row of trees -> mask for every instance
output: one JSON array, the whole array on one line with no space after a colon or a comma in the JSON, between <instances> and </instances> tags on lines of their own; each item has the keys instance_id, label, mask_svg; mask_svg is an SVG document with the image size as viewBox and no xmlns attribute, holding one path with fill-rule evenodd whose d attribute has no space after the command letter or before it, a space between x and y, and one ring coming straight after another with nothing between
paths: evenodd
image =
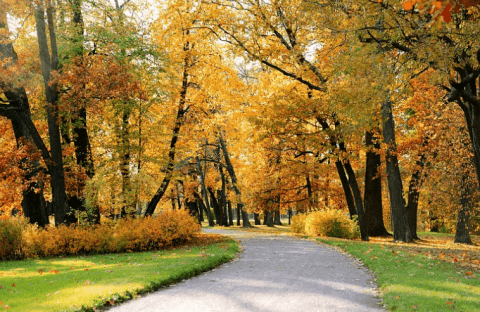
<instances>
[{"instance_id":1,"label":"row of trees","mask_svg":"<svg viewBox=\"0 0 480 312\"><path fill-rule=\"evenodd\" d=\"M433 226L451 227L456 217L456 242L470 243L470 216L478 216L479 146L479 82L480 45L478 23L479 1L324 1L282 0L267 2L253 0L163 1L154 5L147 1L90 0L0 1L1 65L0 143L6 152L1 157L0 209L6 217L21 206L25 215L41 226L48 224L48 215L53 212L56 224L77 222L79 216L97 224L101 214L125 216L151 215L159 205L186 207L197 213L205 212L211 225L213 221L209 207L213 207L218 224L231 224L231 203L241 211L244 226L250 226L247 212L265 212L271 225L271 213L294 209L301 211L333 206L358 216L362 239L388 234L383 217L390 216L394 240L409 242L417 237L418 219Z\"/></svg>"}]
</instances>

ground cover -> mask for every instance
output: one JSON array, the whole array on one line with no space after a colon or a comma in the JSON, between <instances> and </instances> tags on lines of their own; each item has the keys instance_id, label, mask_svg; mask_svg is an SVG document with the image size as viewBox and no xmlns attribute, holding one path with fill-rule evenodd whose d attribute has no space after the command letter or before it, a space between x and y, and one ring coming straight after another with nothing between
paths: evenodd
<instances>
[{"instance_id":1,"label":"ground cover","mask_svg":"<svg viewBox=\"0 0 480 312\"><path fill-rule=\"evenodd\" d=\"M403 244L393 243L391 238L372 238L367 242L330 238L318 238L316 239L333 246L337 246L359 259L371 270L375 273L382 297L388 310L393 311L477 311L480 306L480 247L454 244L452 235L437 235L430 233L422 233L418 236L422 239L411 244ZM478 237L474 237L474 241L479 242Z\"/></svg>"},{"instance_id":2,"label":"ground cover","mask_svg":"<svg viewBox=\"0 0 480 312\"><path fill-rule=\"evenodd\" d=\"M233 259L238 251L238 246L235 241L218 235L208 234L199 234L189 244L181 247L165 250L144 252L61 257L45 259L31 259L4 262L0 262L0 306L7 310L16 311L74 311L78 310L91 311L96 307L112 305L125 300L193 276Z\"/></svg>"}]
</instances>

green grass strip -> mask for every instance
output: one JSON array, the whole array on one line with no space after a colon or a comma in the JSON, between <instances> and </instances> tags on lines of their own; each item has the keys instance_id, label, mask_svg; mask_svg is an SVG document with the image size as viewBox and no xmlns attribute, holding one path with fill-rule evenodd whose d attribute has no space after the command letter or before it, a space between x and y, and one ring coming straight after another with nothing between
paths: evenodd
<instances>
[{"instance_id":1,"label":"green grass strip","mask_svg":"<svg viewBox=\"0 0 480 312\"><path fill-rule=\"evenodd\" d=\"M338 246L355 257L361 259L368 268L376 274L378 284L381 290L384 303L389 311L460 311L467 312L480 311L480 277L452 263L439 260L431 259L421 254L413 254L407 250L408 246L386 246L356 241L348 241L322 238L317 240L333 246Z\"/></svg>"},{"instance_id":2,"label":"green grass strip","mask_svg":"<svg viewBox=\"0 0 480 312\"><path fill-rule=\"evenodd\" d=\"M31 259L18 261L0 262L0 311L3 307L12 311L93 311L95 307L114 304L137 296L142 293L152 291L168 285L199 274L215 267L234 258L239 249L237 243L230 239L196 247L184 247L176 249L168 250L120 254L105 254L47 259Z\"/></svg>"}]
</instances>

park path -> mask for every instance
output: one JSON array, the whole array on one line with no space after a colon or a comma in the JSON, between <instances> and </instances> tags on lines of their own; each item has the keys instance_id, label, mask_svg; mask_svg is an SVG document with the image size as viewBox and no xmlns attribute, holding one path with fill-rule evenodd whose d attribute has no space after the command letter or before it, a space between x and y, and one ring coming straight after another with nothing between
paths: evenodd
<instances>
[{"instance_id":1,"label":"park path","mask_svg":"<svg viewBox=\"0 0 480 312\"><path fill-rule=\"evenodd\" d=\"M213 270L116 307L109 310L115 312L147 311L156 312L164 311L207 312L214 311L223 312L263 311L282 312L345 311L351 312L370 311L384 311L379 300L376 296L376 286L369 271L355 260L331 247L285 235L268 234L231 230L203 229L208 233L225 234L238 240L243 251L237 259Z\"/></svg>"}]
</instances>

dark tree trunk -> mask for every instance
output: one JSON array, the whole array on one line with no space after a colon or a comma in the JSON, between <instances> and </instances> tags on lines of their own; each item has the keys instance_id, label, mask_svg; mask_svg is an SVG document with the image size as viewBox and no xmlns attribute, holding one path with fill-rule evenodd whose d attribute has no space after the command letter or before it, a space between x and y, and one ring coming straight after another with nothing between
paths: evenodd
<instances>
[{"instance_id":1,"label":"dark tree trunk","mask_svg":"<svg viewBox=\"0 0 480 312\"><path fill-rule=\"evenodd\" d=\"M205 204L202 200L200 196L196 193L195 192L195 196L197 200L197 203L201 210L202 210L206 213L208 221L209 226L214 227L215 225L214 220L213 222L213 217L209 208L208 210Z\"/></svg>"},{"instance_id":2,"label":"dark tree trunk","mask_svg":"<svg viewBox=\"0 0 480 312\"><path fill-rule=\"evenodd\" d=\"M243 204L241 200L241 193L238 187L238 183L236 175L233 166L231 162L225 142L223 138L221 129L219 127L219 139L223 153L227 169L231 178L233 188L237 197L237 207L242 215L243 227L252 227L249 221L247 212L243 210Z\"/></svg>"},{"instance_id":3,"label":"dark tree trunk","mask_svg":"<svg viewBox=\"0 0 480 312\"><path fill-rule=\"evenodd\" d=\"M361 239L364 241L368 241L369 239L365 222L365 218L364 214L362 197L356 179L355 174L351 165L348 161L344 161L344 165L349 178L349 184L352 190L354 196L358 218L361 235Z\"/></svg>"},{"instance_id":4,"label":"dark tree trunk","mask_svg":"<svg viewBox=\"0 0 480 312\"><path fill-rule=\"evenodd\" d=\"M423 181L422 177L422 173L425 165L425 156L422 154L420 158L416 163L416 168L411 177L409 185L408 198L408 203L406 208L407 212L408 226L410 233L412 239L419 239L417 232L417 225L418 205L420 193L420 189Z\"/></svg>"},{"instance_id":5,"label":"dark tree trunk","mask_svg":"<svg viewBox=\"0 0 480 312\"><path fill-rule=\"evenodd\" d=\"M387 231L384 225L382 199L382 186L381 175L378 173L381 165L381 158L377 151L380 149L380 144L378 141L374 142L375 138L373 133L367 130L366 135L366 144L367 148L366 159L365 182L364 198L365 214L365 220L368 236L385 236L390 235Z\"/></svg>"},{"instance_id":6,"label":"dark tree trunk","mask_svg":"<svg viewBox=\"0 0 480 312\"><path fill-rule=\"evenodd\" d=\"M351 218L355 215L357 214L354 200L348 181L347 175L346 175L344 167L341 161L338 159L335 163L335 165L337 169L344 193L347 203L347 205L350 215Z\"/></svg>"},{"instance_id":7,"label":"dark tree trunk","mask_svg":"<svg viewBox=\"0 0 480 312\"><path fill-rule=\"evenodd\" d=\"M227 201L228 211L229 220L228 222L229 226L233 226L234 225L233 216L232 206L230 201L229 200Z\"/></svg>"},{"instance_id":8,"label":"dark tree trunk","mask_svg":"<svg viewBox=\"0 0 480 312\"><path fill-rule=\"evenodd\" d=\"M462 174L460 190L460 204L461 206L458 212L457 218L455 238L454 241L455 243L468 244L473 244L470 235L470 212L472 211L473 203L473 187L466 172L468 172L467 166L462 166L465 170Z\"/></svg>"},{"instance_id":9,"label":"dark tree trunk","mask_svg":"<svg viewBox=\"0 0 480 312\"><path fill-rule=\"evenodd\" d=\"M180 94L180 96L175 123L173 130L168 156L168 162L165 171L165 176L162 183L149 203L146 210L145 215L146 216L152 215L154 212L158 203L165 193L173 175L175 156L175 148L183 121L184 121L184 117L187 111L186 107L186 98L189 85L190 52L190 43L186 42L184 46L184 51L186 54L184 59L182 83Z\"/></svg>"},{"instance_id":10,"label":"dark tree trunk","mask_svg":"<svg viewBox=\"0 0 480 312\"><path fill-rule=\"evenodd\" d=\"M58 59L56 37L54 25L53 11L53 7L47 7L47 15L50 41L51 55L49 51L45 19L45 11L44 7L40 5L35 9L35 17L39 52L47 102L46 106L48 126L48 134L50 142L50 151L53 162L49 167L49 172L51 177L52 199L53 208L55 215L55 221L56 225L66 223L68 224L74 221L74 217L70 213L70 207L68 206L65 188L65 182L61 141L60 137L58 109L58 95L56 89L56 85L50 83L51 73L53 71L58 70Z\"/></svg>"},{"instance_id":11,"label":"dark tree trunk","mask_svg":"<svg viewBox=\"0 0 480 312\"><path fill-rule=\"evenodd\" d=\"M264 225L267 225L269 227L273 227L274 225L273 214L271 210L267 210L266 212L265 210Z\"/></svg>"},{"instance_id":12,"label":"dark tree trunk","mask_svg":"<svg viewBox=\"0 0 480 312\"><path fill-rule=\"evenodd\" d=\"M241 224L241 214L239 208L238 210L238 205L236 209L237 221L237 226L240 226Z\"/></svg>"},{"instance_id":13,"label":"dark tree trunk","mask_svg":"<svg viewBox=\"0 0 480 312\"><path fill-rule=\"evenodd\" d=\"M87 112L84 103L75 103L74 114L71 121L73 125L73 141L75 149L76 164L84 168L88 178L92 179L95 173L93 159L90 142L87 131ZM74 35L72 39L73 47L73 55L77 56L80 60L83 56L84 51L83 47L84 41L84 23L81 8L82 0L71 0L72 15L72 21L74 29ZM69 201L70 206L74 209L82 211L87 211L85 205L85 199L83 194L80 196L74 195L70 196ZM89 222L96 224L100 224L100 213L99 208L96 204L87 212L88 216ZM82 194L85 187L85 183L82 183L79 187Z\"/></svg>"},{"instance_id":14,"label":"dark tree trunk","mask_svg":"<svg viewBox=\"0 0 480 312\"><path fill-rule=\"evenodd\" d=\"M214 191L210 188L208 188L208 191L210 195L211 201L211 203L213 207L217 225L224 225L223 222L224 217L223 214L223 210L215 196Z\"/></svg>"},{"instance_id":15,"label":"dark tree trunk","mask_svg":"<svg viewBox=\"0 0 480 312\"><path fill-rule=\"evenodd\" d=\"M275 210L274 213L274 225L278 225L282 226L283 224L281 222L281 217L280 210Z\"/></svg>"},{"instance_id":16,"label":"dark tree trunk","mask_svg":"<svg viewBox=\"0 0 480 312\"><path fill-rule=\"evenodd\" d=\"M291 225L292 209L290 207L288 210L288 225Z\"/></svg>"},{"instance_id":17,"label":"dark tree trunk","mask_svg":"<svg viewBox=\"0 0 480 312\"><path fill-rule=\"evenodd\" d=\"M392 103L387 99L382 105L382 112L384 125L383 132L384 141L387 145L386 164L388 185L390 197L391 214L394 236L394 241L408 242L412 241L411 233L409 229L408 224L405 201L403 195L403 188L402 183L396 150L395 133L392 107Z\"/></svg>"},{"instance_id":18,"label":"dark tree trunk","mask_svg":"<svg viewBox=\"0 0 480 312\"><path fill-rule=\"evenodd\" d=\"M254 213L254 224L257 225L261 225L260 218L259 220L259 215L258 213Z\"/></svg>"}]
</instances>

